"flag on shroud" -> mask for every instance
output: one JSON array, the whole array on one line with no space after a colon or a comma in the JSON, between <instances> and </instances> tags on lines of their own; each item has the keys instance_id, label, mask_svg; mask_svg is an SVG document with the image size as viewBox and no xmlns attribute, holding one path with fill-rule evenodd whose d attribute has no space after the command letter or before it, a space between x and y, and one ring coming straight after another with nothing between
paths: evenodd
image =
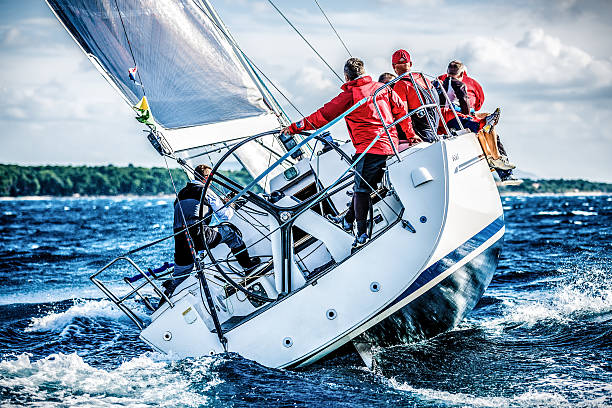
<instances>
[{"instance_id":1,"label":"flag on shroud","mask_svg":"<svg viewBox=\"0 0 612 408\"><path fill-rule=\"evenodd\" d=\"M137 67L133 67L128 69L129 77L131 80L135 82L136 81L136 77Z\"/></svg>"},{"instance_id":2,"label":"flag on shroud","mask_svg":"<svg viewBox=\"0 0 612 408\"><path fill-rule=\"evenodd\" d=\"M148 111L149 109L148 101L146 97L147 96L143 96L141 100L133 107L136 109L142 111Z\"/></svg>"},{"instance_id":3,"label":"flag on shroud","mask_svg":"<svg viewBox=\"0 0 612 408\"><path fill-rule=\"evenodd\" d=\"M143 96L142 98L134 107L138 115L136 118L139 122L147 124L152 124L149 120L151 115L150 110L146 96Z\"/></svg>"}]
</instances>

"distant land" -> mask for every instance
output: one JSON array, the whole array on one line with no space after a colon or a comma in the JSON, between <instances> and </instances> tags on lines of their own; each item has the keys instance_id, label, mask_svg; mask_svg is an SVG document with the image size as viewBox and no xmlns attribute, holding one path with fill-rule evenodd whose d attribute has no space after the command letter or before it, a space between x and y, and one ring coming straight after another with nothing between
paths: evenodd
<instances>
[{"instance_id":1,"label":"distant land","mask_svg":"<svg viewBox=\"0 0 612 408\"><path fill-rule=\"evenodd\" d=\"M498 187L501 194L540 194L595 193L612 193L612 183L594 182L578 179L572 179L568 180L562 179L524 179L524 182L518 186L502 186Z\"/></svg>"},{"instance_id":2,"label":"distant land","mask_svg":"<svg viewBox=\"0 0 612 408\"><path fill-rule=\"evenodd\" d=\"M130 166L126 167L106 166L24 166L0 164L0 197L47 196L101 196L124 195L158 195L175 194L167 168L150 168ZM612 193L612 184L582 180L525 179L521 186L503 186L499 188L501 194L552 194L575 193ZM245 186L253 178L244 169L225 173ZM188 179L182 169L171 169L172 177L179 190Z\"/></svg>"},{"instance_id":3,"label":"distant land","mask_svg":"<svg viewBox=\"0 0 612 408\"><path fill-rule=\"evenodd\" d=\"M0 197L47 196L103 196L126 195L166 195L175 193L167 168L150 168L130 166L126 167L106 166L26 166L0 164ZM183 169L175 168L170 170L177 189L181 189L188 179ZM244 170L224 172L237 181L246 185L253 178Z\"/></svg>"}]
</instances>

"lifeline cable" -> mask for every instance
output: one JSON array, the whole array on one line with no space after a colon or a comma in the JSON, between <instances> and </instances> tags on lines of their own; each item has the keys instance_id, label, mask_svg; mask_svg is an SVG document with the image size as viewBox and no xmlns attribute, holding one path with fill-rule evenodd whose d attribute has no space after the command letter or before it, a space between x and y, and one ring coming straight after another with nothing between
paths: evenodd
<instances>
[{"instance_id":1,"label":"lifeline cable","mask_svg":"<svg viewBox=\"0 0 612 408\"><path fill-rule=\"evenodd\" d=\"M334 74L340 81L341 83L345 82L327 62L320 54L310 43L301 33L271 0L267 0L276 10L283 18L296 32L304 41L311 49L322 61Z\"/></svg>"},{"instance_id":2,"label":"lifeline cable","mask_svg":"<svg viewBox=\"0 0 612 408\"><path fill-rule=\"evenodd\" d=\"M336 30L324 11L323 10L317 0L314 0L319 9L320 10L332 29L343 46L349 55L351 57L353 57L351 53L344 42L341 38L339 34Z\"/></svg>"}]
</instances>

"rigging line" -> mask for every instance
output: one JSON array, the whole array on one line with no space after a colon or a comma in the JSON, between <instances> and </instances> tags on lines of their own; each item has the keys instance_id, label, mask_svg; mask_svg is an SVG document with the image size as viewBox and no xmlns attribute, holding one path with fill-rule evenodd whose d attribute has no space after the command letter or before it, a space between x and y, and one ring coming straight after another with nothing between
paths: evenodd
<instances>
[{"instance_id":1,"label":"rigging line","mask_svg":"<svg viewBox=\"0 0 612 408\"><path fill-rule=\"evenodd\" d=\"M125 27L122 17L121 13L118 6L117 0L114 0L115 4L120 20L124 33L125 38L128 44L130 53L134 64L134 68L138 66L132 49L131 43L128 37L126 28ZM136 73L137 74L143 93L143 95L146 96L146 92L145 89L140 73L140 72L137 68Z\"/></svg>"},{"instance_id":2,"label":"rigging line","mask_svg":"<svg viewBox=\"0 0 612 408\"><path fill-rule=\"evenodd\" d=\"M353 57L351 53L344 42L341 38L339 34L336 30L324 11L323 10L317 0L314 0L319 9L320 10L332 29L343 46L349 55L351 57Z\"/></svg>"},{"instance_id":3,"label":"rigging line","mask_svg":"<svg viewBox=\"0 0 612 408\"><path fill-rule=\"evenodd\" d=\"M334 74L340 81L341 83L345 82L327 62L320 54L310 43L301 33L290 21L278 8L271 0L267 0L276 10L283 18L296 32L304 41L311 49L322 61Z\"/></svg>"},{"instance_id":4,"label":"rigging line","mask_svg":"<svg viewBox=\"0 0 612 408\"><path fill-rule=\"evenodd\" d=\"M290 106L312 126L312 124L306 117L297 107L279 88L265 73L259 66L254 63L252 59L250 59L242 49L223 29L223 28L218 25L216 21L214 21L196 0L191 0L202 12L208 19L219 31L226 39L229 43L237 49L249 64L257 70L269 83L289 104Z\"/></svg>"}]
</instances>

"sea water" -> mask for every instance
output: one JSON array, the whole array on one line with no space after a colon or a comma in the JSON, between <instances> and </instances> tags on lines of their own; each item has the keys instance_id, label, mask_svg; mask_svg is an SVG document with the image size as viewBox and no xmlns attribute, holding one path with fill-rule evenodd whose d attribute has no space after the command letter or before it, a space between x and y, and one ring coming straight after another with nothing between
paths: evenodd
<instances>
[{"instance_id":1,"label":"sea water","mask_svg":"<svg viewBox=\"0 0 612 408\"><path fill-rule=\"evenodd\" d=\"M20 200L0 201L0 406L126 406L130 407L265 406L353 407L420 406L442 407L595 406L612 406L612 196L563 197L503 197L506 226L505 243L499 267L488 290L471 315L454 330L427 341L377 351L378 369L367 371L356 354L346 354L298 371L271 369L235 354L179 360L154 352L138 339L137 327L90 283L88 276L121 253L171 233L172 199L159 198L113 198ZM135 258L151 268L172 260L172 241L167 241Z\"/></svg>"}]
</instances>

